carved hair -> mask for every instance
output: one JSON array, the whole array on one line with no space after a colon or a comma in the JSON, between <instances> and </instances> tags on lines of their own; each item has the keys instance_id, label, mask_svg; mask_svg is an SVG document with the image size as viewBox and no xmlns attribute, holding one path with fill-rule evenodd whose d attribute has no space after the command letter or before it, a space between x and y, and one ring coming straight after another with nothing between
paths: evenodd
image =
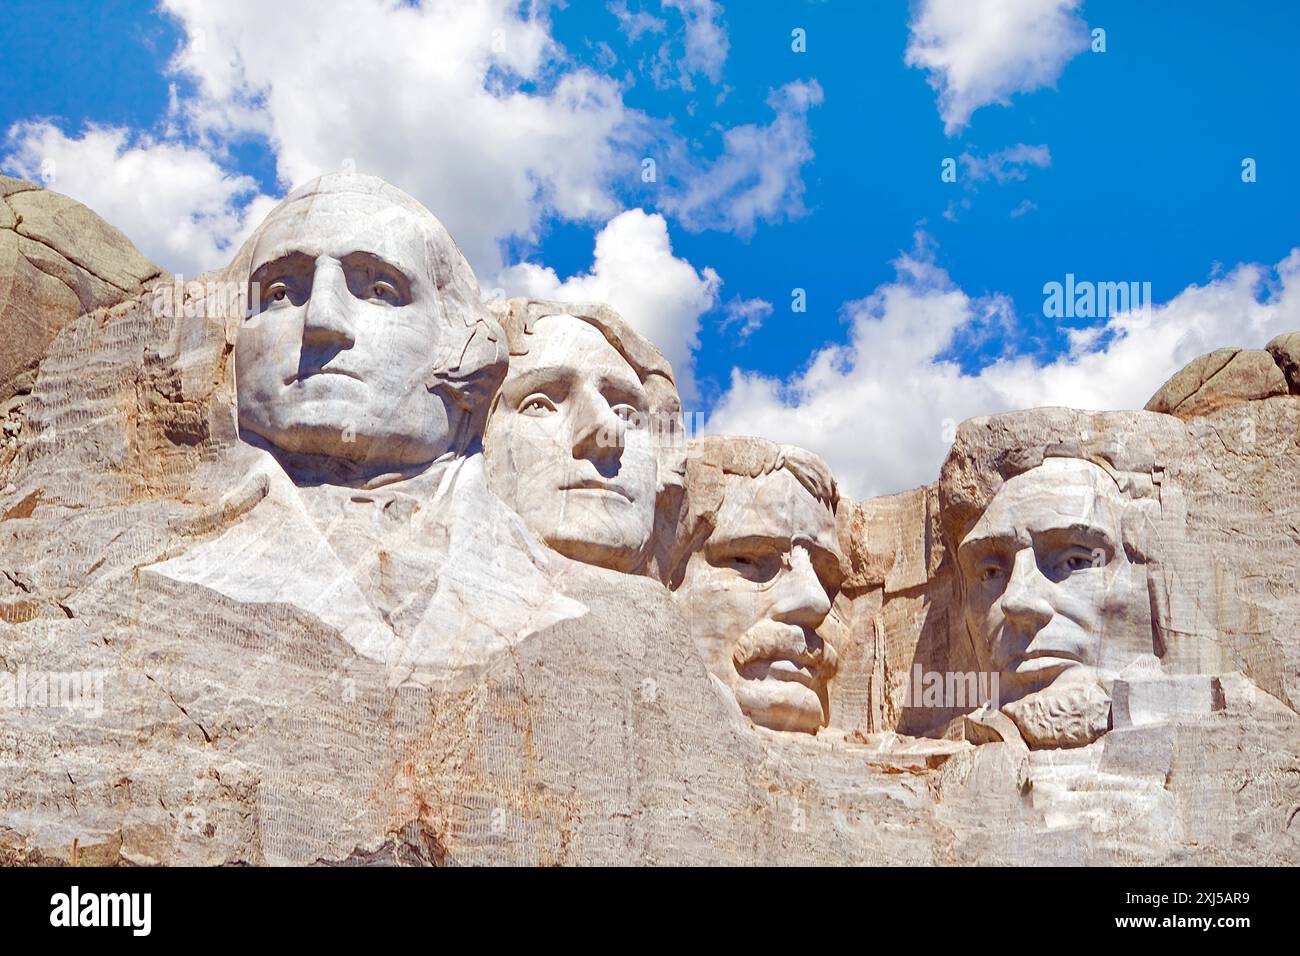
<instances>
[{"instance_id":1,"label":"carved hair","mask_svg":"<svg viewBox=\"0 0 1300 956\"><path fill-rule=\"evenodd\" d=\"M734 475L753 479L783 470L787 471L820 503L834 516L839 506L839 489L830 468L820 456L801 448L751 436L708 436L690 442L687 457L685 501L682 508L667 583L675 589L681 583L689 557L705 543L715 530L717 517L725 500L727 485L725 475Z\"/></svg>"},{"instance_id":2,"label":"carved hair","mask_svg":"<svg viewBox=\"0 0 1300 956\"><path fill-rule=\"evenodd\" d=\"M328 173L298 187L276 206L240 249L226 272L228 279L247 289L251 283L253 261L257 244L269 226L297 204L336 194L356 194L375 197L408 214L403 218L417 226L425 238L426 266L437 291L436 301L443 315L460 315L465 333L451 336L441 345L434 359L431 379L436 382L435 388L464 413L459 419L459 433L452 438L452 446L463 450L482 435L490 399L505 376L508 360L505 337L497 321L483 303L473 270L444 226L429 210L408 194L377 177L347 173Z\"/></svg>"},{"instance_id":3,"label":"carved hair","mask_svg":"<svg viewBox=\"0 0 1300 956\"><path fill-rule=\"evenodd\" d=\"M796 446L776 443L759 437L706 436L691 443L691 460L707 467L716 467L726 474L755 478L781 470L789 471L809 493L833 513L837 510L839 501L838 486L828 465L820 456ZM691 487L691 467L688 465L688 494Z\"/></svg>"}]
</instances>

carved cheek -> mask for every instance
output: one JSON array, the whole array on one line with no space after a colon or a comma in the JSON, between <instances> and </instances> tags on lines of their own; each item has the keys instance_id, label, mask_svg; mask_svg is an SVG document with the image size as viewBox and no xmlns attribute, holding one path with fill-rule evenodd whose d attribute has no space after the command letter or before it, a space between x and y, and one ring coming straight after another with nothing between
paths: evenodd
<instances>
[{"instance_id":1,"label":"carved cheek","mask_svg":"<svg viewBox=\"0 0 1300 956\"><path fill-rule=\"evenodd\" d=\"M1090 635L1095 634L1103 624L1116 592L1116 582L1111 574L1104 570L1081 572L1058 584L1052 589L1050 602L1057 613L1067 618Z\"/></svg>"},{"instance_id":2,"label":"carved cheek","mask_svg":"<svg viewBox=\"0 0 1300 956\"><path fill-rule=\"evenodd\" d=\"M976 637L987 638L992 635L1001 624L1003 619L1000 600L1005 590L1005 581L1001 585L993 583L968 579L968 587L965 600L965 614L968 625Z\"/></svg>"},{"instance_id":3,"label":"carved cheek","mask_svg":"<svg viewBox=\"0 0 1300 956\"><path fill-rule=\"evenodd\" d=\"M744 630L763 617L763 610L768 602L766 596L755 591L752 584L730 571L706 565L702 570L693 587L693 594L698 596L692 604L701 611L716 616L719 628L730 633L738 626Z\"/></svg>"},{"instance_id":4,"label":"carved cheek","mask_svg":"<svg viewBox=\"0 0 1300 956\"><path fill-rule=\"evenodd\" d=\"M559 486L558 476L563 470L566 447L560 438L564 430L559 420L561 413L557 412L547 416L535 416L513 413L509 425L509 433L504 437L511 450L511 459L520 474L535 475L556 475L555 481L548 481L548 487Z\"/></svg>"},{"instance_id":5,"label":"carved cheek","mask_svg":"<svg viewBox=\"0 0 1300 956\"><path fill-rule=\"evenodd\" d=\"M298 348L275 348L278 342L288 339L284 324L263 321L255 327L241 329L236 347L236 375L242 392L248 388L259 400L269 399L282 389L285 370L293 368L297 363Z\"/></svg>"}]
</instances>

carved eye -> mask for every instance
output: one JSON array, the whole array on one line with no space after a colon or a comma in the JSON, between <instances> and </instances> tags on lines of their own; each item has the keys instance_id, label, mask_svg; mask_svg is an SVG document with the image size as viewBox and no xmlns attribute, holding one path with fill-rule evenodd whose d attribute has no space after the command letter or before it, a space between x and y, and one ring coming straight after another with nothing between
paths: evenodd
<instances>
[{"instance_id":1,"label":"carved eye","mask_svg":"<svg viewBox=\"0 0 1300 956\"><path fill-rule=\"evenodd\" d=\"M401 299L400 294L394 285L384 279L376 279L366 289L366 299L377 299L391 305L399 305Z\"/></svg>"},{"instance_id":2,"label":"carved eye","mask_svg":"<svg viewBox=\"0 0 1300 956\"><path fill-rule=\"evenodd\" d=\"M285 282L277 281L270 284L266 289L265 298L267 302L280 302L284 301L288 298L289 288Z\"/></svg>"},{"instance_id":3,"label":"carved eye","mask_svg":"<svg viewBox=\"0 0 1300 956\"><path fill-rule=\"evenodd\" d=\"M718 557L713 563L718 567L728 569L750 581L757 583L764 583L774 578L780 567L780 558L776 554L756 553L737 553Z\"/></svg>"},{"instance_id":4,"label":"carved eye","mask_svg":"<svg viewBox=\"0 0 1300 956\"><path fill-rule=\"evenodd\" d=\"M641 428L644 424L643 416L640 415L637 409L630 405L624 403L613 406L614 414L629 426L635 428Z\"/></svg>"},{"instance_id":5,"label":"carved eye","mask_svg":"<svg viewBox=\"0 0 1300 956\"><path fill-rule=\"evenodd\" d=\"M545 395L538 393L529 396L522 401L519 407L520 414L536 417L540 417L555 413L557 410L555 404Z\"/></svg>"},{"instance_id":6,"label":"carved eye","mask_svg":"<svg viewBox=\"0 0 1300 956\"><path fill-rule=\"evenodd\" d=\"M1086 550L1082 548L1074 548L1058 562L1058 567L1063 574L1067 574L1095 567L1100 567L1104 562L1104 555L1099 551Z\"/></svg>"},{"instance_id":7,"label":"carved eye","mask_svg":"<svg viewBox=\"0 0 1300 956\"><path fill-rule=\"evenodd\" d=\"M977 570L978 580L984 583L989 583L1001 578L1004 574L1004 569L1000 564L994 563L988 563L983 565Z\"/></svg>"}]
</instances>

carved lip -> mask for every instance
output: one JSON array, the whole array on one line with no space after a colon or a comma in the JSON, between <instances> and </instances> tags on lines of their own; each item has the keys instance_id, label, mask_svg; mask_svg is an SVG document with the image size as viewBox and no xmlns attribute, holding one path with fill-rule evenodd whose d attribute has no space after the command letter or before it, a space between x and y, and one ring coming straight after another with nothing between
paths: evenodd
<instances>
[{"instance_id":1,"label":"carved lip","mask_svg":"<svg viewBox=\"0 0 1300 956\"><path fill-rule=\"evenodd\" d=\"M810 660L800 660L785 656L754 658L738 670L743 678L754 680L770 679L785 682L798 683L815 691L818 683L817 678L818 662Z\"/></svg>"},{"instance_id":2,"label":"carved lip","mask_svg":"<svg viewBox=\"0 0 1300 956\"><path fill-rule=\"evenodd\" d=\"M769 676L778 680L800 683L814 690L815 678L812 664L803 664L787 658L778 658L767 661Z\"/></svg>"},{"instance_id":3,"label":"carved lip","mask_svg":"<svg viewBox=\"0 0 1300 956\"><path fill-rule=\"evenodd\" d=\"M1044 650L1021 654L1012 662L1014 672L1020 674L1040 674L1051 670L1061 671L1083 663L1074 655L1064 650Z\"/></svg>"},{"instance_id":4,"label":"carved lip","mask_svg":"<svg viewBox=\"0 0 1300 956\"><path fill-rule=\"evenodd\" d=\"M617 495L630 502L632 497L618 484L592 479L584 479L561 485L560 491L591 491L608 493Z\"/></svg>"},{"instance_id":5,"label":"carved lip","mask_svg":"<svg viewBox=\"0 0 1300 956\"><path fill-rule=\"evenodd\" d=\"M300 378L296 371L290 374L284 381L285 385L290 385L306 379L328 374L344 376L359 381L363 381L360 376L344 369L332 368L322 368L311 372Z\"/></svg>"}]
</instances>

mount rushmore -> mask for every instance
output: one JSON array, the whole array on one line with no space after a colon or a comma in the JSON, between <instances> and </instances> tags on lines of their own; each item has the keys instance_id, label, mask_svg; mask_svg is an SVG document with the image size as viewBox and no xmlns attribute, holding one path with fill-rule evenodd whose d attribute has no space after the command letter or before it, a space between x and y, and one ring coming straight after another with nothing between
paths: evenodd
<instances>
[{"instance_id":1,"label":"mount rushmore","mask_svg":"<svg viewBox=\"0 0 1300 956\"><path fill-rule=\"evenodd\" d=\"M226 268L186 283L163 273L85 206L27 182L0 177L0 864L196 864L1295 864L1300 861L1300 495L1300 334L1201 357L1159 389L1145 410L1102 412L1047 407L964 421L936 481L912 492L852 501L818 454L751 436L686 436L674 371L657 348L606 304L483 298L472 269L436 217L400 189L369 176L341 172L298 187L268 215Z\"/></svg>"}]
</instances>

